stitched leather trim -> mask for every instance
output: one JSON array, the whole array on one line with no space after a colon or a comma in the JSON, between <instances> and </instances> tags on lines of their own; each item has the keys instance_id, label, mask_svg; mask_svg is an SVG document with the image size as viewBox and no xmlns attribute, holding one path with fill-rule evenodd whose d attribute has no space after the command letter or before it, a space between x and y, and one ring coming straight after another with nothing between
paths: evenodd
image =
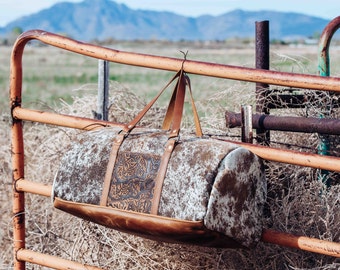
<instances>
[{"instance_id":1,"label":"stitched leather trim","mask_svg":"<svg viewBox=\"0 0 340 270\"><path fill-rule=\"evenodd\" d=\"M155 187L155 183L161 162L163 156L153 154L130 152L132 151L122 151L120 150L117 157L111 180L110 189L108 196L107 205L114 208L129 210L138 212L149 213L151 212L152 201Z\"/></svg>"},{"instance_id":2,"label":"stitched leather trim","mask_svg":"<svg viewBox=\"0 0 340 270\"><path fill-rule=\"evenodd\" d=\"M165 150L162 156L161 162L157 176L155 180L155 185L151 209L151 214L157 215L158 213L159 204L162 191L163 184L167 169L169 160L170 160L171 154L175 146L176 140L174 139L169 139L166 145Z\"/></svg>"},{"instance_id":3,"label":"stitched leather trim","mask_svg":"<svg viewBox=\"0 0 340 270\"><path fill-rule=\"evenodd\" d=\"M168 106L166 114L163 121L162 128L164 130L168 130L170 129L173 118L174 105L175 103L176 96L178 85L178 80L174 89Z\"/></svg>"},{"instance_id":4,"label":"stitched leather trim","mask_svg":"<svg viewBox=\"0 0 340 270\"><path fill-rule=\"evenodd\" d=\"M173 109L172 126L170 133L169 138L177 137L179 135L181 124L183 114L186 86L186 82L182 71L180 75L178 82L176 86L176 97L174 107Z\"/></svg>"},{"instance_id":5,"label":"stitched leather trim","mask_svg":"<svg viewBox=\"0 0 340 270\"><path fill-rule=\"evenodd\" d=\"M121 145L124 140L124 134L122 133L117 135L113 142L113 145L111 150L106 172L104 179L102 195L101 197L100 204L102 206L106 206L107 204L108 194L110 189L111 179L119 149Z\"/></svg>"},{"instance_id":6,"label":"stitched leather trim","mask_svg":"<svg viewBox=\"0 0 340 270\"><path fill-rule=\"evenodd\" d=\"M234 240L220 233L209 230L204 226L203 221L192 221L176 219L148 214L135 212L88 204L66 201L59 198L55 198L54 203L54 207L81 218L119 231L130 233L154 240L178 243L194 244L204 246L231 248L241 248L244 247Z\"/></svg>"},{"instance_id":7,"label":"stitched leather trim","mask_svg":"<svg viewBox=\"0 0 340 270\"><path fill-rule=\"evenodd\" d=\"M190 97L192 108L194 120L196 131L196 136L201 137L203 136L203 134L199 118L197 110L195 104L192 92L190 79L189 78L187 75L185 75L186 83L187 84L189 89Z\"/></svg>"},{"instance_id":8,"label":"stitched leather trim","mask_svg":"<svg viewBox=\"0 0 340 270\"><path fill-rule=\"evenodd\" d=\"M189 89L190 99L192 108L195 127L197 137L201 137L204 135L203 134L198 114L195 104L192 92L191 83L189 77L184 73L179 75L185 77L185 82L186 83L182 82L182 86L186 85ZM171 126L172 120L173 122L174 113L174 109L177 91L178 91L178 81L171 97L165 117L163 121L162 129L165 130L169 130Z\"/></svg>"},{"instance_id":9,"label":"stitched leather trim","mask_svg":"<svg viewBox=\"0 0 340 270\"><path fill-rule=\"evenodd\" d=\"M179 135L182 118L183 114L186 85L188 84L190 91L190 95L193 108L195 124L196 128L196 132L198 136L202 135L201 127L200 126L196 109L194 105L189 78L184 73L181 69L172 79L158 94L130 123L123 128L124 134L128 134L143 117L145 114L169 85L173 81L178 77L178 79L164 120L163 127L168 128L172 124L171 130L169 135L169 139L166 145L164 153L162 156L160 167L155 180L155 187L152 200L151 209L151 214L157 214L164 180L166 173L169 160L172 152L175 146L176 140L175 138ZM112 175L115 165L119 149L125 137L123 134L119 134L114 141L110 155L109 161L104 179L103 190L100 205L105 206L107 205L108 197Z\"/></svg>"},{"instance_id":10,"label":"stitched leather trim","mask_svg":"<svg viewBox=\"0 0 340 270\"><path fill-rule=\"evenodd\" d=\"M181 71L178 71L174 76L167 84L157 95L157 96L150 101L143 109L141 112L139 112L137 116L128 124L124 126L123 130L128 133L129 132L137 125L144 116L150 109L153 105L158 99L161 95L175 79L179 76Z\"/></svg>"}]
</instances>

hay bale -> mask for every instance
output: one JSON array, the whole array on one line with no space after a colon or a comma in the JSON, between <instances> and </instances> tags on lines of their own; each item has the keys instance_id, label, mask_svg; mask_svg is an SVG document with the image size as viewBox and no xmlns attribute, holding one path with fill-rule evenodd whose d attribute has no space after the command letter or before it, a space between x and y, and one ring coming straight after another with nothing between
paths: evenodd
<instances>
[{"instance_id":1,"label":"hay bale","mask_svg":"<svg viewBox=\"0 0 340 270\"><path fill-rule=\"evenodd\" d=\"M27 195L27 248L110 269L235 269L318 269L322 270L339 269L340 262L331 257L260 243L256 249L243 250L207 248L157 242L114 231L73 217L58 210L52 209L50 199L34 195ZM338 178L330 189L326 191L321 183L317 181L317 170L267 162L268 197L265 209L265 227L339 242L340 212L340 186ZM79 131L56 127L49 127L39 124L25 123L25 131L26 176L29 180L51 183L65 148ZM0 210L2 214L0 232L0 241L1 245L0 260L1 267L6 269L12 267L11 218L10 208L11 194L11 174L9 138L10 124L1 120L0 166L1 174L1 185ZM197 101L198 108L206 108L202 123L205 132L227 133L223 125L224 105L215 105L220 99L228 100L232 91L236 96L241 88L235 87L207 100ZM115 101L111 107L111 115L117 115L114 110L119 110L123 120L132 118L145 101L136 98L131 107L123 108L131 101L131 97L124 89L124 94L115 95ZM83 98L75 98L73 105L61 104L60 112L91 117L95 104L95 96L87 96ZM152 126L155 118L150 117L149 123L146 119L144 124ZM300 138L295 137L294 143L299 144ZM242 98L252 100L253 96L249 95ZM237 131L231 131L232 136L237 135ZM153 117L159 117L157 110ZM300 145L305 145L305 138ZM218 119L216 115L223 115Z\"/></svg>"}]
</instances>

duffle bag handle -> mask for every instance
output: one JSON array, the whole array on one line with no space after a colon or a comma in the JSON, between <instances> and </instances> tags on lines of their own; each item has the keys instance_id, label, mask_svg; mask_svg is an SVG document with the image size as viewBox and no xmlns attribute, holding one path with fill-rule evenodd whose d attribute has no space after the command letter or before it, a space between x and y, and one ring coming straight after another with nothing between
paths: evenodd
<instances>
[{"instance_id":1,"label":"duffle bag handle","mask_svg":"<svg viewBox=\"0 0 340 270\"><path fill-rule=\"evenodd\" d=\"M112 175L116 161L119 149L125 139L128 135L135 127L153 105L169 85L177 78L178 78L176 86L173 95L175 95L174 105L169 105L170 106L174 106L172 117L172 128L169 135L169 138L165 146L160 165L155 181L154 193L152 201L151 214L157 214L160 197L169 159L177 141L177 136L178 138L183 113L186 85L187 82L182 68L158 94L155 98L151 100L137 116L128 124L123 127L122 131L114 138L108 164L105 175L102 194L100 202L100 206L106 206L110 185Z\"/></svg>"},{"instance_id":2,"label":"duffle bag handle","mask_svg":"<svg viewBox=\"0 0 340 270\"><path fill-rule=\"evenodd\" d=\"M123 127L122 131L128 134L129 133L131 132L142 119L145 115L159 98L163 93L169 86L172 83L178 78L178 79L174 92L174 93L179 91L176 90L179 88L179 83L178 83L181 78L182 74L182 70L179 70L174 76L149 103L144 107L142 111L139 112L135 118L131 120L128 124ZM184 104L184 99L183 101L182 108ZM183 93L184 96L186 94L184 93ZM185 92L185 88L184 91Z\"/></svg>"},{"instance_id":3,"label":"duffle bag handle","mask_svg":"<svg viewBox=\"0 0 340 270\"><path fill-rule=\"evenodd\" d=\"M191 85L189 77L185 73L183 67L184 63L186 60L186 53L185 58L182 63L182 67L166 85L161 90L143 109L139 114L126 125L123 127L122 131L126 134L130 133L141 120L159 98L168 87L172 83L178 78L177 82L170 100L165 117L163 121L162 129L169 130L171 125L171 130L168 138L177 137L179 134L183 113L186 88L187 85L189 89L195 127L197 137L201 137L203 135L199 119L197 110L195 104L192 93Z\"/></svg>"},{"instance_id":4,"label":"duffle bag handle","mask_svg":"<svg viewBox=\"0 0 340 270\"><path fill-rule=\"evenodd\" d=\"M203 134L198 114L193 97L191 86L190 78L184 73L183 76L185 77L186 85L187 86L188 86L193 115L196 133L197 138L198 137L202 137L204 135ZM163 122L162 129L167 130L169 130L173 121L176 93L177 88L175 88L175 90L172 95L166 114L166 115Z\"/></svg>"}]
</instances>

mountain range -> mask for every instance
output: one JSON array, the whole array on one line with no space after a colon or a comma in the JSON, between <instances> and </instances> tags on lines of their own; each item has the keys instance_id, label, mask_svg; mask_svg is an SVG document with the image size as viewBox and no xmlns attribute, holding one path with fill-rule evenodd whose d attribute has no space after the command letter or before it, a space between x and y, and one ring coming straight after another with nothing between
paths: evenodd
<instances>
[{"instance_id":1,"label":"mountain range","mask_svg":"<svg viewBox=\"0 0 340 270\"><path fill-rule=\"evenodd\" d=\"M255 36L255 21L269 20L270 26L270 38L284 40L312 36L316 34L320 34L329 21L324 19L297 13L277 12L266 10L253 12L241 10L235 10L218 16L204 15L196 17L189 17L170 12L163 12L147 10L132 9L125 5L109 0L85 0L79 3L62 2L33 14L16 19L0 29L0 35L3 36L11 32L14 28L19 27L24 31L32 29L40 29L51 32L64 34L76 39L85 41L110 39L125 40L147 40L151 39L170 40L223 40L235 37L243 38Z\"/></svg>"}]
</instances>

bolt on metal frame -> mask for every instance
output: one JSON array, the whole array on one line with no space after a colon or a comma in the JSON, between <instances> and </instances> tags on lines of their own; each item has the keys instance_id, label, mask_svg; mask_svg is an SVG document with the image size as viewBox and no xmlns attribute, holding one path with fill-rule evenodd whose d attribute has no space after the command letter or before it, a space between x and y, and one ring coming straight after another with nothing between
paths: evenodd
<instances>
[{"instance_id":1,"label":"bolt on metal frame","mask_svg":"<svg viewBox=\"0 0 340 270\"><path fill-rule=\"evenodd\" d=\"M39 30L30 30L19 36L13 48L11 59L10 90L10 106L12 114L12 139L13 224L14 270L25 270L25 263L29 262L58 269L100 269L90 266L29 250L25 248L25 193L27 192L50 197L52 186L25 179L24 168L25 161L24 156L23 121L30 121L85 130L107 126L116 126L116 124L105 121L59 114L29 109L21 107L22 93L22 58L26 44L31 40L38 40L45 44L76 53L95 58L123 64L172 71L178 71L183 66L185 72L195 74L244 81L311 89L322 91L329 91L340 92L340 78L288 73L203 62L187 60L183 63L183 59L165 57L114 50L76 41L65 37ZM340 158L272 148L233 141L248 149L264 159L298 165L340 172ZM328 241L269 230L263 230L262 241L283 246L291 247L336 257L340 257L340 243Z\"/></svg>"}]
</instances>

